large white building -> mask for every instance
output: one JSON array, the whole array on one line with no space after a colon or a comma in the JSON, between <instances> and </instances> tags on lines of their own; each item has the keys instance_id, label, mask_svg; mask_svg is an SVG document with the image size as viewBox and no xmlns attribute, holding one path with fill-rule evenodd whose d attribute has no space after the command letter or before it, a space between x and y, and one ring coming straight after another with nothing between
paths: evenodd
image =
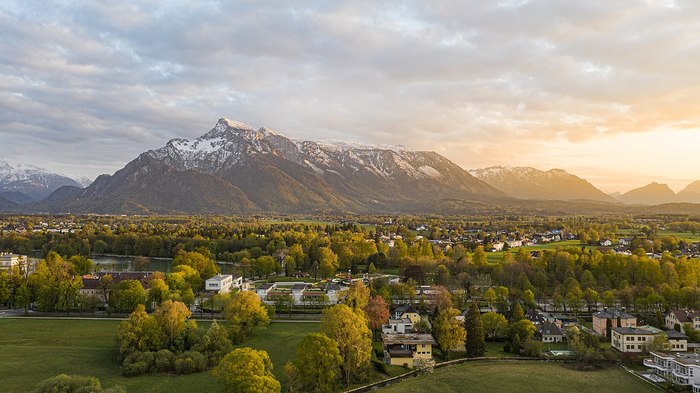
<instances>
[{"instance_id":1,"label":"large white building","mask_svg":"<svg viewBox=\"0 0 700 393\"><path fill-rule=\"evenodd\" d=\"M0 253L0 269L6 270L10 270L15 266L25 266L27 263L27 256L2 252L4 253Z\"/></svg>"},{"instance_id":2,"label":"large white building","mask_svg":"<svg viewBox=\"0 0 700 393\"><path fill-rule=\"evenodd\" d=\"M234 284L234 280L232 275L225 275L219 274L206 280L205 285L205 290L220 293L226 293L230 292Z\"/></svg>"},{"instance_id":3,"label":"large white building","mask_svg":"<svg viewBox=\"0 0 700 393\"><path fill-rule=\"evenodd\" d=\"M691 386L693 393L700 393L700 355L688 353L670 353L650 351L651 358L643 360L644 365L652 369L654 373L676 384L687 386Z\"/></svg>"},{"instance_id":4,"label":"large white building","mask_svg":"<svg viewBox=\"0 0 700 393\"><path fill-rule=\"evenodd\" d=\"M648 345L652 342L653 338L656 333L642 328L632 327L612 327L611 332L612 338L611 343L613 348L624 353L639 353L646 352Z\"/></svg>"}]
</instances>

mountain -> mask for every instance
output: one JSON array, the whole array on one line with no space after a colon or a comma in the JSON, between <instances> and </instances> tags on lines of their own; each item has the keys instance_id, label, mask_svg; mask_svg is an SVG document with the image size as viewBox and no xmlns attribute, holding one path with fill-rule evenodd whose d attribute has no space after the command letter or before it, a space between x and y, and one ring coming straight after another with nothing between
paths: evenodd
<instances>
[{"instance_id":1,"label":"mountain","mask_svg":"<svg viewBox=\"0 0 700 393\"><path fill-rule=\"evenodd\" d=\"M0 162L0 192L18 192L23 194L34 200L41 200L57 189L64 185L75 186L80 186L77 182L65 176L50 172L44 169L31 166L19 165L14 167L4 162Z\"/></svg>"},{"instance_id":2,"label":"mountain","mask_svg":"<svg viewBox=\"0 0 700 393\"><path fill-rule=\"evenodd\" d=\"M35 202L32 198L25 194L21 192L15 191L7 191L3 192L0 192L0 196L7 200L11 201L19 205L23 205Z\"/></svg>"},{"instance_id":3,"label":"mountain","mask_svg":"<svg viewBox=\"0 0 700 393\"><path fill-rule=\"evenodd\" d=\"M75 180L81 187L85 188L89 186L94 180L95 179L85 176L81 176L83 177L76 178Z\"/></svg>"},{"instance_id":4,"label":"mountain","mask_svg":"<svg viewBox=\"0 0 700 393\"><path fill-rule=\"evenodd\" d=\"M211 130L194 140L172 139L163 147L145 152L112 175L102 175L76 196L55 198L55 202L46 204L43 208L53 212L72 212L160 214L171 213L244 213L262 211L285 213L304 212L356 212L397 211L414 203L446 198L483 200L508 199L506 195L474 177L444 157L434 152L411 151L399 146L375 146L336 142L316 142L291 139L265 128L256 129L239 122L223 118Z\"/></svg>"},{"instance_id":5,"label":"mountain","mask_svg":"<svg viewBox=\"0 0 700 393\"><path fill-rule=\"evenodd\" d=\"M699 180L692 183L682 190L677 194L677 198L679 202L683 202L700 203L700 180Z\"/></svg>"},{"instance_id":6,"label":"mountain","mask_svg":"<svg viewBox=\"0 0 700 393\"><path fill-rule=\"evenodd\" d=\"M529 167L507 167L495 166L481 169L470 170L469 173L498 189L513 197L521 199L550 200L587 200L616 203L615 199L601 191L585 180L560 169L554 169L543 171Z\"/></svg>"},{"instance_id":7,"label":"mountain","mask_svg":"<svg viewBox=\"0 0 700 393\"><path fill-rule=\"evenodd\" d=\"M620 198L624 203L631 204L656 205L667 203L671 203L676 201L676 194L670 189L668 185L654 182L640 188L634 189L623 194Z\"/></svg>"},{"instance_id":8,"label":"mountain","mask_svg":"<svg viewBox=\"0 0 700 393\"><path fill-rule=\"evenodd\" d=\"M0 212L14 212L18 210L20 206L20 205L0 195Z\"/></svg>"}]
</instances>

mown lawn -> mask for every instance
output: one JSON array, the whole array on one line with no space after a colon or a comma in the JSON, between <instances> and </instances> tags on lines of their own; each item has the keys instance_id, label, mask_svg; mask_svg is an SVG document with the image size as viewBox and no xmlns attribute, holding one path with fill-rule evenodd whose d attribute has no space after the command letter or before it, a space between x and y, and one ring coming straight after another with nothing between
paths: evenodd
<instances>
[{"instance_id":1,"label":"mown lawn","mask_svg":"<svg viewBox=\"0 0 700 393\"><path fill-rule=\"evenodd\" d=\"M107 387L117 384L125 386L129 392L223 392L222 387L208 372L184 376L151 375L129 378L121 376L115 346L115 338L119 321L101 320L50 320L28 319L0 319L0 392L30 392L40 380L63 373L95 376ZM258 330L251 339L242 345L267 350L273 362L275 375L283 381L282 365L295 356L296 345L307 333L319 330L319 323L275 322L265 329ZM204 327L209 324L199 323Z\"/></svg>"},{"instance_id":2,"label":"mown lawn","mask_svg":"<svg viewBox=\"0 0 700 393\"><path fill-rule=\"evenodd\" d=\"M616 392L657 393L657 389L639 380L617 367L592 372L575 371L554 363L530 362L476 362L439 369L432 373L401 382L379 391L385 393L437 393L464 392L477 393L508 392L531 393L564 393L568 392L587 393Z\"/></svg>"}]
</instances>

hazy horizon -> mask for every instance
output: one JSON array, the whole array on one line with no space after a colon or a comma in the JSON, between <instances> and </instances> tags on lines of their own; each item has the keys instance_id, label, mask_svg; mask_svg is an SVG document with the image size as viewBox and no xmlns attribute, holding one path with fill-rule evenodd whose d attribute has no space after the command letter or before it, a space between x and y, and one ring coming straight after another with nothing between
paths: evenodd
<instances>
[{"instance_id":1,"label":"hazy horizon","mask_svg":"<svg viewBox=\"0 0 700 393\"><path fill-rule=\"evenodd\" d=\"M400 144L414 150L434 150L466 169L494 166L529 166L544 170L558 167L585 179L606 192L625 192L654 181L668 184L676 192L699 178L700 156L695 152L700 143L700 84L696 77L700 53L696 37L700 27L700 3L681 1L568 2L516 0L459 4L448 2L378 4L370 1L310 2L302 4L171 1L164 5L141 3L59 2L51 4L10 1L0 3L0 112L2 160L34 165L75 177L113 173L142 152L160 147L174 137L194 138L209 130L220 116L231 117L257 127L266 126L290 137L315 140L334 139L363 143Z\"/></svg>"}]
</instances>

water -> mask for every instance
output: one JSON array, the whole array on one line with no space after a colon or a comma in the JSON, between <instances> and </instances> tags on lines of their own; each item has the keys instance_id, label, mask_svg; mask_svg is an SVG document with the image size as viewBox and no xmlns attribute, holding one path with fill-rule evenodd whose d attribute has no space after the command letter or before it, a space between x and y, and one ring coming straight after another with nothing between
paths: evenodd
<instances>
[{"instance_id":1,"label":"water","mask_svg":"<svg viewBox=\"0 0 700 393\"><path fill-rule=\"evenodd\" d=\"M95 271L134 271L134 257L120 256L93 256L91 259L93 260L95 267ZM141 270L154 271L160 271L166 273L172 272L172 259L150 259L150 264Z\"/></svg>"}]
</instances>

